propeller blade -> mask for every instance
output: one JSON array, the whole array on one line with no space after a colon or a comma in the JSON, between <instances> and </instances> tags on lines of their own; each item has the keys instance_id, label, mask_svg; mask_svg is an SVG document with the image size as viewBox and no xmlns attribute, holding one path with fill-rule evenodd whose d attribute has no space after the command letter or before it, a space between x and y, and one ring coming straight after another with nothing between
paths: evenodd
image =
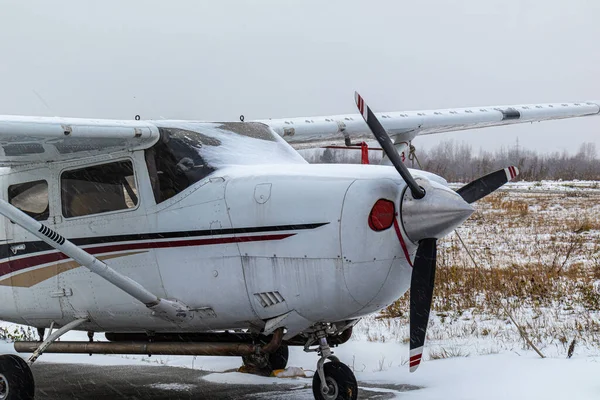
<instances>
[{"instance_id":1,"label":"propeller blade","mask_svg":"<svg viewBox=\"0 0 600 400\"><path fill-rule=\"evenodd\" d=\"M420 365L432 301L434 287L436 263L436 255L437 239L423 239L419 243L412 272L410 294L410 357L409 362L410 372L414 372Z\"/></svg>"},{"instance_id":2,"label":"propeller blade","mask_svg":"<svg viewBox=\"0 0 600 400\"><path fill-rule=\"evenodd\" d=\"M365 121L382 148L386 155L402 177L409 187L414 198L419 199L424 197L425 192L416 182L404 164L385 130L379 121L360 95L355 91L355 100L358 108Z\"/></svg>"},{"instance_id":3,"label":"propeller blade","mask_svg":"<svg viewBox=\"0 0 600 400\"><path fill-rule=\"evenodd\" d=\"M484 197L493 192L508 182L514 179L519 173L518 167L512 166L491 173L475 180L457 190L457 193L468 203L472 203Z\"/></svg>"}]
</instances>

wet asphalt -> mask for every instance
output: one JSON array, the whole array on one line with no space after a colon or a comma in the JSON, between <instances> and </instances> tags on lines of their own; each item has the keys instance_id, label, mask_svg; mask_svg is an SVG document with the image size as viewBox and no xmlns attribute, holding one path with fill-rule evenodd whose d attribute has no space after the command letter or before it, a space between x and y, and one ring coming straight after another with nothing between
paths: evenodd
<instances>
[{"instance_id":1,"label":"wet asphalt","mask_svg":"<svg viewBox=\"0 0 600 400\"><path fill-rule=\"evenodd\" d=\"M249 385L212 383L201 378L209 373L190 369L160 366L103 366L72 364L57 364L40 362L33 365L32 369L36 383L36 400L135 400L158 400L209 399L213 400L228 399L313 399L311 387L303 382L291 380L290 384ZM360 383L359 399L388 399L396 397L394 393L415 389L409 386L380 386L368 388Z\"/></svg>"}]
</instances>

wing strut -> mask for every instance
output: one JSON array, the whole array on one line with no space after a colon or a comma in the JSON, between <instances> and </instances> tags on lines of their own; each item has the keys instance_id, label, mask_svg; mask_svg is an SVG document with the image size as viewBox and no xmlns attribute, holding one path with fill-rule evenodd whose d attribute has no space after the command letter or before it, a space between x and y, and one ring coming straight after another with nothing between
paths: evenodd
<instances>
[{"instance_id":1,"label":"wing strut","mask_svg":"<svg viewBox=\"0 0 600 400\"><path fill-rule=\"evenodd\" d=\"M136 281L116 271L103 262L63 237L56 232L32 218L4 200L0 199L0 213L55 249L63 253L78 263L122 290L142 303L156 314L155 315L171 322L182 323L192 318L193 314L188 306L176 300L169 300L161 298L153 294Z\"/></svg>"}]
</instances>

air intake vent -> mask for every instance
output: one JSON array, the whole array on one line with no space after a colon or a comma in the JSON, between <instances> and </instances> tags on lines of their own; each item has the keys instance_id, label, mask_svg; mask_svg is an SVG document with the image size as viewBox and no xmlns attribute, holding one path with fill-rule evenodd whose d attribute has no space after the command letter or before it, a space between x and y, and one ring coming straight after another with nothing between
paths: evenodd
<instances>
[{"instance_id":1,"label":"air intake vent","mask_svg":"<svg viewBox=\"0 0 600 400\"><path fill-rule=\"evenodd\" d=\"M284 302L285 300L277 290L273 292L269 292L255 293L254 295L264 308L278 304Z\"/></svg>"}]
</instances>

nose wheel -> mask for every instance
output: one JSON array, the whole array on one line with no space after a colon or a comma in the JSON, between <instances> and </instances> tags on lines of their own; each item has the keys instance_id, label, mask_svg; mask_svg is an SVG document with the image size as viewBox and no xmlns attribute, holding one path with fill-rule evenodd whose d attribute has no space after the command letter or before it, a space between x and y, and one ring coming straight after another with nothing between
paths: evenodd
<instances>
[{"instance_id":1,"label":"nose wheel","mask_svg":"<svg viewBox=\"0 0 600 400\"><path fill-rule=\"evenodd\" d=\"M316 350L320 358L317 364L317 369L313 377L312 387L314 396L316 400L356 400L358 397L358 385L354 374L350 368L344 364L334 355L327 341L327 334L323 329L315 333L319 346ZM314 350L307 350L306 346L304 351L316 351Z\"/></svg>"},{"instance_id":2,"label":"nose wheel","mask_svg":"<svg viewBox=\"0 0 600 400\"><path fill-rule=\"evenodd\" d=\"M316 400L354 400L358 398L358 388L356 379L351 369L344 364L338 361L332 361L326 363L322 366L325 382L324 386L319 373L315 373L312 384L313 394Z\"/></svg>"},{"instance_id":3,"label":"nose wheel","mask_svg":"<svg viewBox=\"0 0 600 400\"><path fill-rule=\"evenodd\" d=\"M29 365L21 358L15 355L0 355L0 400L30 400L34 399L35 386L33 376Z\"/></svg>"}]
</instances>

